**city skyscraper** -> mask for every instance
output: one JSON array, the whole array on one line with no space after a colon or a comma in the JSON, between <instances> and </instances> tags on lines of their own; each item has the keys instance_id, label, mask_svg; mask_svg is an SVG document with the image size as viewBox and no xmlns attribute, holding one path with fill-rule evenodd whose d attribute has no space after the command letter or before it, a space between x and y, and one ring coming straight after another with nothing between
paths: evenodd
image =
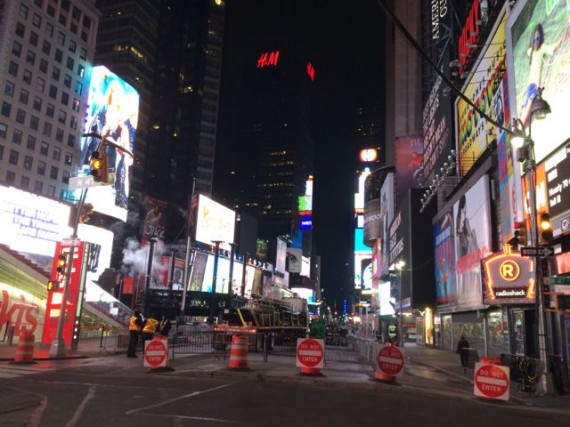
<instances>
[{"instance_id":1,"label":"city skyscraper","mask_svg":"<svg viewBox=\"0 0 570 427\"><path fill-rule=\"evenodd\" d=\"M241 95L242 105L237 133L233 147L219 147L218 167L220 172L215 192L226 204L240 211L252 213L259 220L259 239L268 240L281 236L288 240L294 239L302 226L299 214L299 197L305 196L307 179L313 174L314 143L310 130L313 84L317 71L310 58L288 47L284 40L248 51Z\"/></svg>"},{"instance_id":2,"label":"city skyscraper","mask_svg":"<svg viewBox=\"0 0 570 427\"><path fill-rule=\"evenodd\" d=\"M59 200L67 200L70 196L67 190L70 178L78 163L80 138L90 76L91 64L94 55L99 15L94 6L94 1L80 0L25 0L21 1L7 0L0 11L0 83L3 92L0 113L0 183Z\"/></svg>"},{"instance_id":3,"label":"city skyscraper","mask_svg":"<svg viewBox=\"0 0 570 427\"><path fill-rule=\"evenodd\" d=\"M139 118L139 125L137 131L137 139L134 149L135 163L131 169L131 187L133 198L138 198L143 190L144 171L148 139L152 93L158 32L158 17L160 13L160 2L155 0L143 0L139 1L127 0L123 1L105 0L97 0L96 5L101 14L98 33L96 54L94 60L94 65L104 65L135 88L140 93Z\"/></svg>"},{"instance_id":4,"label":"city skyscraper","mask_svg":"<svg viewBox=\"0 0 570 427\"><path fill-rule=\"evenodd\" d=\"M123 1L101 0L96 2L102 14L97 60L121 76L139 90L141 97L139 153L135 153L136 161L133 184L138 184L139 203L143 203L142 196L152 196L167 205L165 239L171 241L185 237L188 200L195 180L195 191L210 195L212 188L223 39L225 4L222 0L192 1L166 0Z\"/></svg>"}]
</instances>

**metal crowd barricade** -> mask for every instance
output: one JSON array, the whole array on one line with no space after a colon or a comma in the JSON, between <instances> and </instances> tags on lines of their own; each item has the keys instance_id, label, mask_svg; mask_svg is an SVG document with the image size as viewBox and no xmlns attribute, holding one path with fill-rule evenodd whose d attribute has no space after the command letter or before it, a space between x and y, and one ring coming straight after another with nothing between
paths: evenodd
<instances>
[{"instance_id":1,"label":"metal crowd barricade","mask_svg":"<svg viewBox=\"0 0 570 427\"><path fill-rule=\"evenodd\" d=\"M218 357L229 357L232 339L232 335L238 332L216 330L202 331L190 329L184 329L172 334L169 340L169 346L172 359L180 355L195 354L208 354ZM269 357L288 357L292 358L296 357L297 335L284 331L283 333L269 332L256 332L244 333L248 338L248 354L254 354L261 355L266 362ZM348 336L342 346L325 345L325 358L330 361L343 361L352 362L359 360L372 361L375 353L375 341L368 343Z\"/></svg>"}]
</instances>

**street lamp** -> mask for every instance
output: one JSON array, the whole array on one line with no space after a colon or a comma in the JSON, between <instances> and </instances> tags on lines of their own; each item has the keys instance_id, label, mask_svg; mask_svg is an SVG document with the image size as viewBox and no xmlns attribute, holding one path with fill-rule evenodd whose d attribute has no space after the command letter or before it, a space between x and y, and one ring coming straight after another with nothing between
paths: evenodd
<instances>
[{"instance_id":1,"label":"street lamp","mask_svg":"<svg viewBox=\"0 0 570 427\"><path fill-rule=\"evenodd\" d=\"M143 302L143 310L144 316L148 317L151 313L148 313L149 299L150 301L149 295L151 284L152 273L153 269L154 251L155 246L158 241L156 237L151 237L149 240L149 248L147 264L147 271L145 279L144 295Z\"/></svg>"},{"instance_id":2,"label":"street lamp","mask_svg":"<svg viewBox=\"0 0 570 427\"><path fill-rule=\"evenodd\" d=\"M544 119L551 111L549 104L542 97L542 88L539 88L537 96L532 102L530 115L527 133L525 131L524 125L520 119L513 119L514 136L511 139L511 143L515 152L517 160L523 164L523 168L528 180L529 196L529 210L531 239L532 245L535 249L535 286L537 291L536 306L538 329L539 358L542 366L542 374L541 383L543 392L546 393L547 387L547 375L548 369L546 347L546 316L544 308L544 299L541 272L541 262L540 255L538 251L539 245L539 234L536 200L536 165L534 149L534 141L532 140L531 127L533 119Z\"/></svg>"},{"instance_id":3,"label":"street lamp","mask_svg":"<svg viewBox=\"0 0 570 427\"><path fill-rule=\"evenodd\" d=\"M401 276L403 267L404 269L405 263L403 260L399 260L395 265L397 272L398 287L399 307L399 324L398 328L399 330L398 337L399 345L402 349L404 346L404 328L403 318L402 295L402 283Z\"/></svg>"},{"instance_id":4,"label":"street lamp","mask_svg":"<svg viewBox=\"0 0 570 427\"><path fill-rule=\"evenodd\" d=\"M212 242L214 245L214 260L212 285L212 289L210 307L210 312L209 321L212 326L214 323L215 305L216 297L215 299L217 276L218 270L219 252L219 248L222 241L218 240Z\"/></svg>"}]
</instances>

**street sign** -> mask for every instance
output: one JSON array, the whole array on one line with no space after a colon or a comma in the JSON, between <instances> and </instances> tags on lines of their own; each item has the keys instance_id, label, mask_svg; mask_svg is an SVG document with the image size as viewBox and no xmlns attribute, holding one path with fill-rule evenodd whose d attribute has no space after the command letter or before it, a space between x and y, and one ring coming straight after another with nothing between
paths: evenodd
<instances>
[{"instance_id":1,"label":"street sign","mask_svg":"<svg viewBox=\"0 0 570 427\"><path fill-rule=\"evenodd\" d=\"M404 365L404 355L403 351L399 348L392 345L385 345L379 350L377 358L377 369L386 375L393 376L400 375L403 371Z\"/></svg>"},{"instance_id":2,"label":"street sign","mask_svg":"<svg viewBox=\"0 0 570 427\"><path fill-rule=\"evenodd\" d=\"M554 254L554 248L550 246L544 246L542 247L521 247L520 250L521 255L524 256L534 257L538 256L542 257L546 257L550 256Z\"/></svg>"},{"instance_id":3,"label":"street sign","mask_svg":"<svg viewBox=\"0 0 570 427\"><path fill-rule=\"evenodd\" d=\"M484 397L484 398L509 401L509 389L510 385L509 374L509 368L501 365L482 363L475 363L474 380L474 392L475 396Z\"/></svg>"},{"instance_id":4,"label":"street sign","mask_svg":"<svg viewBox=\"0 0 570 427\"><path fill-rule=\"evenodd\" d=\"M157 338L145 342L144 361L144 367L157 368L162 367L166 367L167 362L168 350L167 339Z\"/></svg>"},{"instance_id":5,"label":"street sign","mask_svg":"<svg viewBox=\"0 0 570 427\"><path fill-rule=\"evenodd\" d=\"M320 339L303 339L301 338L297 340L297 350L296 365L297 367L316 368L322 368L324 364L324 342Z\"/></svg>"},{"instance_id":6,"label":"street sign","mask_svg":"<svg viewBox=\"0 0 570 427\"><path fill-rule=\"evenodd\" d=\"M68 187L70 190L74 190L103 185L95 181L93 175L88 175L86 176L70 177Z\"/></svg>"},{"instance_id":7,"label":"street sign","mask_svg":"<svg viewBox=\"0 0 570 427\"><path fill-rule=\"evenodd\" d=\"M545 284L554 285L570 285L570 277L544 277L543 279Z\"/></svg>"}]
</instances>

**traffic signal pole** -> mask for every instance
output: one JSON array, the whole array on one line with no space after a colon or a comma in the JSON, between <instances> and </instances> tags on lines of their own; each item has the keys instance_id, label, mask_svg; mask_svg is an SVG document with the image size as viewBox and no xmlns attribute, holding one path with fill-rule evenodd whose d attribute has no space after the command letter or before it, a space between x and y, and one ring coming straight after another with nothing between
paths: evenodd
<instances>
[{"instance_id":1,"label":"traffic signal pole","mask_svg":"<svg viewBox=\"0 0 570 427\"><path fill-rule=\"evenodd\" d=\"M62 286L62 297L60 307L60 314L57 327L56 336L50 347L49 353L50 357L61 358L65 357L65 344L63 338L63 328L64 328L67 310L68 292L72 269L74 255L74 251L77 238L78 226L81 213L87 194L87 188L82 188L79 204L74 220L73 227L72 241L67 259L66 269Z\"/></svg>"}]
</instances>

